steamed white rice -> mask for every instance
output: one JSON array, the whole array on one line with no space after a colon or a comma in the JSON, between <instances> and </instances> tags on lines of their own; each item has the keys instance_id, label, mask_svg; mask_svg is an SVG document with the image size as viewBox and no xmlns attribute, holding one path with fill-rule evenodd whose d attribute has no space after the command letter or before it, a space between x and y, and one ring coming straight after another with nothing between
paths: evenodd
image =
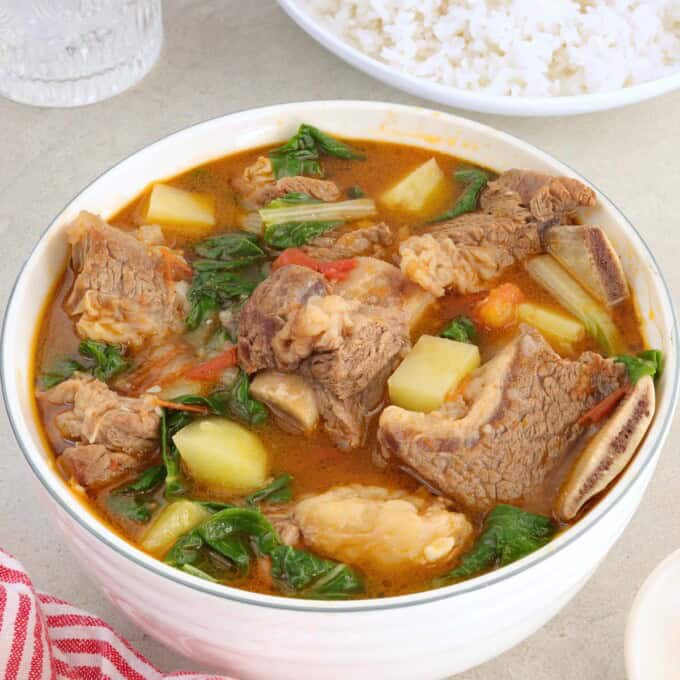
<instances>
[{"instance_id":1,"label":"steamed white rice","mask_svg":"<svg viewBox=\"0 0 680 680\"><path fill-rule=\"evenodd\" d=\"M402 72L453 87L499 95L546 96L574 95L613 90L661 77L680 70L680 0L299 0L300 4L316 15L341 38L368 55Z\"/></svg>"}]
</instances>

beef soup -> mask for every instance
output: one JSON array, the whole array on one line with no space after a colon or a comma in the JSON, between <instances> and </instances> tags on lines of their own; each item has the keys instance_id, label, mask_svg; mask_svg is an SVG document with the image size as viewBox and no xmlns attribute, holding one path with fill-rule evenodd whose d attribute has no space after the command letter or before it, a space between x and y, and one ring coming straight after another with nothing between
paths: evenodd
<instances>
[{"instance_id":1,"label":"beef soup","mask_svg":"<svg viewBox=\"0 0 680 680\"><path fill-rule=\"evenodd\" d=\"M446 155L397 144L338 140L304 124L286 145L228 156L151 186L108 222L84 212L67 228L70 261L46 306L36 345L36 398L40 419L60 472L101 518L139 548L190 574L253 591L310 598L384 597L428 589L478 575L528 555L586 512L629 463L651 422L662 353L646 348L634 301L617 255L602 228L587 222L596 194L577 180L518 169L487 170Z\"/></svg>"}]
</instances>

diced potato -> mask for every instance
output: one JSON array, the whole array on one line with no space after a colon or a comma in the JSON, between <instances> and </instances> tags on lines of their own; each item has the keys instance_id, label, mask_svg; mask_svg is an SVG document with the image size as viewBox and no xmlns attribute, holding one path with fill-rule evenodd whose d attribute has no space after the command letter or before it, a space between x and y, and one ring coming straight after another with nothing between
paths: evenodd
<instances>
[{"instance_id":1,"label":"diced potato","mask_svg":"<svg viewBox=\"0 0 680 680\"><path fill-rule=\"evenodd\" d=\"M417 168L390 189L383 193L381 199L384 205L391 209L400 209L414 214L422 212L430 199L445 188L445 177L436 160L432 158Z\"/></svg>"},{"instance_id":2,"label":"diced potato","mask_svg":"<svg viewBox=\"0 0 680 680\"><path fill-rule=\"evenodd\" d=\"M181 500L172 503L163 508L142 538L141 544L144 549L153 554L159 556L163 556L181 536L195 527L210 516L210 512L203 506L187 500Z\"/></svg>"},{"instance_id":3,"label":"diced potato","mask_svg":"<svg viewBox=\"0 0 680 680\"><path fill-rule=\"evenodd\" d=\"M264 486L268 476L268 457L267 452L258 436L236 422L220 417L210 417L194 421L175 434L173 440L190 475L200 484L212 489L236 493L248 493Z\"/></svg>"},{"instance_id":4,"label":"diced potato","mask_svg":"<svg viewBox=\"0 0 680 680\"><path fill-rule=\"evenodd\" d=\"M413 411L429 412L438 408L444 403L448 393L452 391L465 376L480 365L480 354L476 345L454 341L444 338L422 335L404 360L388 380L389 398L394 404Z\"/></svg>"},{"instance_id":5,"label":"diced potato","mask_svg":"<svg viewBox=\"0 0 680 680\"><path fill-rule=\"evenodd\" d=\"M308 432L312 431L316 426L319 416L316 400L313 389L301 376L289 373L282 373L272 370L266 370L257 374L250 386L250 394L257 399L265 403L284 424L297 431Z\"/></svg>"},{"instance_id":6,"label":"diced potato","mask_svg":"<svg viewBox=\"0 0 680 680\"><path fill-rule=\"evenodd\" d=\"M555 310L534 303L529 302L518 305L518 316L519 320L536 328L550 339L554 339L561 342L572 343L581 341L585 335L585 328L582 323L572 317Z\"/></svg>"},{"instance_id":7,"label":"diced potato","mask_svg":"<svg viewBox=\"0 0 680 680\"><path fill-rule=\"evenodd\" d=\"M188 237L203 237L211 233L215 224L215 198L208 194L187 191L163 184L155 184L151 192L145 217L146 223L157 223L163 226L166 231L170 231Z\"/></svg>"}]
</instances>

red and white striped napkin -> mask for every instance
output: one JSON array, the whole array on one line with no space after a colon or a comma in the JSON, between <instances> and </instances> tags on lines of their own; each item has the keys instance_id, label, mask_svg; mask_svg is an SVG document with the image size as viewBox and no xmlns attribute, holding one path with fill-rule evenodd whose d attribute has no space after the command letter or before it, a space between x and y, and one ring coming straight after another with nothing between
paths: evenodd
<instances>
[{"instance_id":1,"label":"red and white striped napkin","mask_svg":"<svg viewBox=\"0 0 680 680\"><path fill-rule=\"evenodd\" d=\"M0 549L0 679L5 680L228 680L222 676L207 675L183 672L164 674L147 660L102 620L59 599L36 591L21 563Z\"/></svg>"}]
</instances>

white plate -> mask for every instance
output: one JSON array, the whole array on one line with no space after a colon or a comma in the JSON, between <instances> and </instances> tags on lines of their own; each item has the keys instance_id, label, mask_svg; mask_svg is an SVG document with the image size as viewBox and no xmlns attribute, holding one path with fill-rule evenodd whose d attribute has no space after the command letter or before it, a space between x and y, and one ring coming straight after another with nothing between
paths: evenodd
<instances>
[{"instance_id":1,"label":"white plate","mask_svg":"<svg viewBox=\"0 0 680 680\"><path fill-rule=\"evenodd\" d=\"M549 116L570 115L616 108L649 99L680 88L680 70L675 74L633 86L612 91L586 95L547 97L516 97L484 94L443 85L436 82L402 73L394 68L367 55L338 37L313 14L306 9L299 0L278 0L281 7L298 25L323 46L350 64L379 80L408 93L449 106L486 113L519 116Z\"/></svg>"},{"instance_id":2,"label":"white plate","mask_svg":"<svg viewBox=\"0 0 680 680\"><path fill-rule=\"evenodd\" d=\"M629 680L680 680L680 549L665 559L649 576L636 596L628 619L625 642L626 667Z\"/></svg>"}]
</instances>

